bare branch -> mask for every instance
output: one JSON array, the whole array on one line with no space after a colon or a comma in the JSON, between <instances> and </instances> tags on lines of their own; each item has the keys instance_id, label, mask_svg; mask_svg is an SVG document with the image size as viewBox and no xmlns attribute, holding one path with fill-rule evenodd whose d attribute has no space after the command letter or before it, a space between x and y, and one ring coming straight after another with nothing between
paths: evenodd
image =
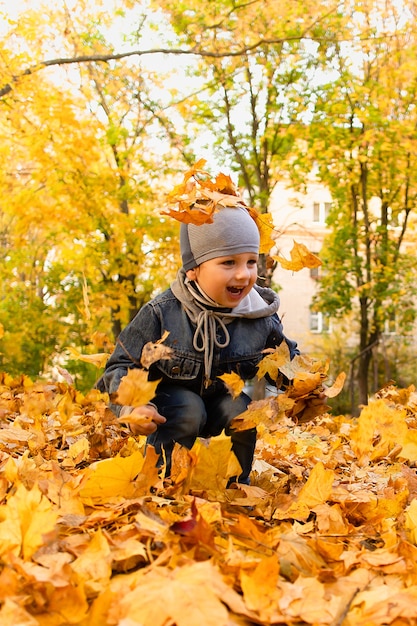
<instances>
[{"instance_id":1,"label":"bare branch","mask_svg":"<svg viewBox=\"0 0 417 626\"><path fill-rule=\"evenodd\" d=\"M180 48L159 48L144 50L135 50L127 52L117 53L99 54L83 55L71 57L65 57L46 60L25 70L20 74L13 77L11 82L0 88L0 98L10 93L13 88L12 84L17 82L25 76L28 76L47 67L82 63L105 62L126 58L134 56L141 56L157 54L178 55L193 55L204 58L231 58L249 54L256 51L260 46L282 44L283 42L298 41L305 39L313 39L307 34L313 25L309 25L302 34L292 37L262 38L248 46L244 46L235 50L214 51L210 50L193 48L188 49ZM391 38L390 36L384 35L380 37L373 37L374 40ZM335 43L334 37L327 41ZM315 37L314 40L318 41L319 39Z\"/></svg>"}]
</instances>

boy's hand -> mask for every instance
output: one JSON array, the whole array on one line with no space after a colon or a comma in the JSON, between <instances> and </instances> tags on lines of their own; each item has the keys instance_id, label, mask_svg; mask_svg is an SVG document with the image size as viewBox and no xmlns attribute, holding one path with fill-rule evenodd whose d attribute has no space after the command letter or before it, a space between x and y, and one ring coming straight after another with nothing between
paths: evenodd
<instances>
[{"instance_id":1,"label":"boy's hand","mask_svg":"<svg viewBox=\"0 0 417 626\"><path fill-rule=\"evenodd\" d=\"M166 418L159 414L156 408L152 405L143 405L132 409L130 413L119 418L119 421L129 425L133 435L143 435L147 436L156 431L159 425L166 422Z\"/></svg>"}]
</instances>

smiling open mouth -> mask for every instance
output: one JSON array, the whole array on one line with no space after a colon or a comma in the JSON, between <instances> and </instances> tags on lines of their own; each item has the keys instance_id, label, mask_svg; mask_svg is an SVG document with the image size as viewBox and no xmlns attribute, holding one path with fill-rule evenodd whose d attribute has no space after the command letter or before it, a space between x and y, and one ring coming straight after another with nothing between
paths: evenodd
<instances>
[{"instance_id":1,"label":"smiling open mouth","mask_svg":"<svg viewBox=\"0 0 417 626\"><path fill-rule=\"evenodd\" d=\"M228 291L236 295L242 293L243 289L244 288L228 287Z\"/></svg>"}]
</instances>

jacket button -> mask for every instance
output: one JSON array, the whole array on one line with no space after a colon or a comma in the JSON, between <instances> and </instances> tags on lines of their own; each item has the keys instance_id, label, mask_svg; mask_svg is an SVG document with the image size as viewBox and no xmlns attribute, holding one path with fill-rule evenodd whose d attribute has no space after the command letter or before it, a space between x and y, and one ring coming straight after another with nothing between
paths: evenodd
<instances>
[{"instance_id":1,"label":"jacket button","mask_svg":"<svg viewBox=\"0 0 417 626\"><path fill-rule=\"evenodd\" d=\"M172 366L171 373L174 374L179 374L180 372L180 367L178 366L174 366L173 368Z\"/></svg>"}]
</instances>

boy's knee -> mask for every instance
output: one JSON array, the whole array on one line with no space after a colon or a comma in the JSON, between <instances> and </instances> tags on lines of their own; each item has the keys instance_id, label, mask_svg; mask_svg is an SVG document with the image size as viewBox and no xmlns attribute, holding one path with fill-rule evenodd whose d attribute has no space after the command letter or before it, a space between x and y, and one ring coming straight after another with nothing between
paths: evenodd
<instances>
[{"instance_id":1,"label":"boy's knee","mask_svg":"<svg viewBox=\"0 0 417 626\"><path fill-rule=\"evenodd\" d=\"M171 432L174 439L185 437L197 437L200 433L206 423L207 417L205 406L200 396L186 389L174 388L176 389L166 389L162 397L159 402L155 399L159 411L168 421L159 428L159 432Z\"/></svg>"}]
</instances>

